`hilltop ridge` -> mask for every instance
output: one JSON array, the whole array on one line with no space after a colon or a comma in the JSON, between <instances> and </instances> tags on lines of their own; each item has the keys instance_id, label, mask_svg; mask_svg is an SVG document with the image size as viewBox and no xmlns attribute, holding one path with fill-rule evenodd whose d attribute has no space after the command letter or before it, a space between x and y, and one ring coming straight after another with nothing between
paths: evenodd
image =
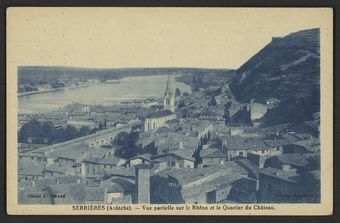
<instances>
[{"instance_id":1,"label":"hilltop ridge","mask_svg":"<svg viewBox=\"0 0 340 223\"><path fill-rule=\"evenodd\" d=\"M255 102L264 103L269 99L274 98L280 100L279 106L267 113L264 118L265 122L272 124L276 124L288 122L297 122L311 119L313 113L320 111L320 29L309 29L295 32L283 37L274 37L271 42L240 67L236 72L236 76L230 85L232 91L236 99L242 102L250 102L253 98Z\"/></svg>"}]
</instances>

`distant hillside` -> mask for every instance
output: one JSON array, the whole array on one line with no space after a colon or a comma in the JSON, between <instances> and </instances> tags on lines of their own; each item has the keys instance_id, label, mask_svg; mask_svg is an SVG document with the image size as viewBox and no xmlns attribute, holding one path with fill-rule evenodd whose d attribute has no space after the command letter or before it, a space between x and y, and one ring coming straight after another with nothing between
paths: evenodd
<instances>
[{"instance_id":1,"label":"distant hillside","mask_svg":"<svg viewBox=\"0 0 340 223\"><path fill-rule=\"evenodd\" d=\"M293 33L281 38L273 38L271 42L239 68L236 73L236 77L230 87L237 100L244 102L248 102L252 99L258 102L264 103L268 98L278 98L281 102L277 108L267 114L264 118L267 123L275 124L287 122L296 122L311 119L313 113L319 112L320 108L320 36L319 29L311 29Z\"/></svg>"},{"instance_id":2,"label":"distant hillside","mask_svg":"<svg viewBox=\"0 0 340 223\"><path fill-rule=\"evenodd\" d=\"M207 73L218 74L222 74L228 69L212 69L190 68L129 68L105 69L87 68L65 67L41 66L22 66L18 68L18 78L19 84L25 83L29 83L43 81L63 80L68 79L68 80L77 79L83 80L92 79L98 79L103 81L110 79L117 79L128 76L160 75L185 74L189 74L198 75Z\"/></svg>"}]
</instances>

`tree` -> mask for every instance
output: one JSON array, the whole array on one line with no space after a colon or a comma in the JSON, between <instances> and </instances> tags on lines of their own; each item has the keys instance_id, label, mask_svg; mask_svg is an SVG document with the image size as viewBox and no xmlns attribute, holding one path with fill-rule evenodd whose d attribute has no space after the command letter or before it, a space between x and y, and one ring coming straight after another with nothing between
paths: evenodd
<instances>
[{"instance_id":1,"label":"tree","mask_svg":"<svg viewBox=\"0 0 340 223\"><path fill-rule=\"evenodd\" d=\"M186 97L190 96L188 95L190 94L186 92L185 91L182 95Z\"/></svg>"},{"instance_id":2,"label":"tree","mask_svg":"<svg viewBox=\"0 0 340 223\"><path fill-rule=\"evenodd\" d=\"M88 135L90 132L90 131L89 127L85 126L84 126L80 128L79 131L79 135L82 136Z\"/></svg>"},{"instance_id":3,"label":"tree","mask_svg":"<svg viewBox=\"0 0 340 223\"><path fill-rule=\"evenodd\" d=\"M57 81L52 82L50 84L51 88L60 88L65 87L65 84L61 82Z\"/></svg>"},{"instance_id":4,"label":"tree","mask_svg":"<svg viewBox=\"0 0 340 223\"><path fill-rule=\"evenodd\" d=\"M215 97L212 97L210 101L209 100L209 105L212 106L216 106L217 104Z\"/></svg>"},{"instance_id":5,"label":"tree","mask_svg":"<svg viewBox=\"0 0 340 223\"><path fill-rule=\"evenodd\" d=\"M18 133L18 141L21 143L52 144L62 142L90 134L91 132L88 127L82 127L78 130L74 127L70 125L66 126L66 128L56 128L53 123L54 122L48 121L40 122L35 119L31 119L21 127Z\"/></svg>"},{"instance_id":6,"label":"tree","mask_svg":"<svg viewBox=\"0 0 340 223\"><path fill-rule=\"evenodd\" d=\"M41 143L39 139L43 139L42 138L44 134L39 121L35 119L31 119L20 128L18 136L19 140L19 142L26 143L27 143L29 138L33 139L32 143Z\"/></svg>"},{"instance_id":7,"label":"tree","mask_svg":"<svg viewBox=\"0 0 340 223\"><path fill-rule=\"evenodd\" d=\"M66 141L79 137L77 129L73 126L71 125L67 125L63 132L62 137L63 141Z\"/></svg>"},{"instance_id":8,"label":"tree","mask_svg":"<svg viewBox=\"0 0 340 223\"><path fill-rule=\"evenodd\" d=\"M180 92L179 88L176 88L175 93L175 97L180 97L181 96L181 92Z\"/></svg>"},{"instance_id":9,"label":"tree","mask_svg":"<svg viewBox=\"0 0 340 223\"><path fill-rule=\"evenodd\" d=\"M179 109L186 106L184 102L185 101L180 101L177 106L178 110Z\"/></svg>"},{"instance_id":10,"label":"tree","mask_svg":"<svg viewBox=\"0 0 340 223\"><path fill-rule=\"evenodd\" d=\"M118 134L113 142L113 145L117 147L115 154L116 155L122 158L127 159L131 158L137 155L140 149L139 148L137 145L138 137L139 137L138 132L133 132L133 131L129 133L127 132L121 132Z\"/></svg>"}]
</instances>

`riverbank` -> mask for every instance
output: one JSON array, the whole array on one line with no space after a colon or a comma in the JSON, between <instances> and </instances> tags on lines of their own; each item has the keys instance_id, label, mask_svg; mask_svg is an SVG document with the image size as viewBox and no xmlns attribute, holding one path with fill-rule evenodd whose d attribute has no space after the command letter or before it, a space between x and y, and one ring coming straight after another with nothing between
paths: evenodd
<instances>
[{"instance_id":1,"label":"riverbank","mask_svg":"<svg viewBox=\"0 0 340 223\"><path fill-rule=\"evenodd\" d=\"M69 90L60 90L44 94L36 94L28 96L24 96L18 97L19 110L18 111L23 114L40 113L52 111L69 104L76 102L91 105L99 105L108 106L120 103L124 101L128 101L145 99L153 97L158 98L163 97L167 79L167 76L163 75L151 76L120 79L120 83L110 84L102 84L104 83L92 84L88 83L89 87L78 87L77 89ZM181 82L173 81L172 83L172 89L179 88L181 92L191 92L191 87Z\"/></svg>"},{"instance_id":2,"label":"riverbank","mask_svg":"<svg viewBox=\"0 0 340 223\"><path fill-rule=\"evenodd\" d=\"M26 96L31 95L47 93L56 91L67 90L78 88L88 87L91 86L87 84L85 85L81 85L68 87L56 88L43 90L37 91L33 91L21 93L18 93L18 97Z\"/></svg>"}]
</instances>

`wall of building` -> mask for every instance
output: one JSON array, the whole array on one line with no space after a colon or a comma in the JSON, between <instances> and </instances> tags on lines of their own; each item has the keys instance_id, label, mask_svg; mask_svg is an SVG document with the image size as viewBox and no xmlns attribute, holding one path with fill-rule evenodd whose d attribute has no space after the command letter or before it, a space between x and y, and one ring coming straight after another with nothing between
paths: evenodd
<instances>
[{"instance_id":1,"label":"wall of building","mask_svg":"<svg viewBox=\"0 0 340 223\"><path fill-rule=\"evenodd\" d=\"M208 166L222 164L224 163L226 159L224 158L213 158L207 157L209 158L202 158L202 164L204 168L204 166Z\"/></svg>"},{"instance_id":2,"label":"wall of building","mask_svg":"<svg viewBox=\"0 0 340 223\"><path fill-rule=\"evenodd\" d=\"M166 116L157 118L146 118L144 124L144 129L145 131L149 131L155 129L165 126L165 122L171 120L175 119L176 117L176 115L174 114Z\"/></svg>"},{"instance_id":3,"label":"wall of building","mask_svg":"<svg viewBox=\"0 0 340 223\"><path fill-rule=\"evenodd\" d=\"M78 129L80 129L82 127L87 127L91 129L98 128L99 126L96 122L89 120L81 120L69 119L67 122L68 125L71 125Z\"/></svg>"},{"instance_id":4,"label":"wall of building","mask_svg":"<svg viewBox=\"0 0 340 223\"><path fill-rule=\"evenodd\" d=\"M184 160L179 160L179 164L180 168L194 168L194 163L193 161L182 159Z\"/></svg>"},{"instance_id":5,"label":"wall of building","mask_svg":"<svg viewBox=\"0 0 340 223\"><path fill-rule=\"evenodd\" d=\"M70 159L62 157L58 157L58 158L57 160L60 165L70 166L74 165L76 161L74 159Z\"/></svg>"},{"instance_id":6,"label":"wall of building","mask_svg":"<svg viewBox=\"0 0 340 223\"><path fill-rule=\"evenodd\" d=\"M208 203L207 198L207 193L198 193L194 195L189 197L184 197L185 203L188 204L204 204Z\"/></svg>"},{"instance_id":7,"label":"wall of building","mask_svg":"<svg viewBox=\"0 0 340 223\"><path fill-rule=\"evenodd\" d=\"M297 185L295 183L286 181L274 176L270 176L265 174L260 174L259 181L259 201L264 203L265 202L277 203L294 202L294 200L292 196L296 193L299 193L299 189Z\"/></svg>"},{"instance_id":8,"label":"wall of building","mask_svg":"<svg viewBox=\"0 0 340 223\"><path fill-rule=\"evenodd\" d=\"M119 131L117 131L113 130L111 133L110 131L97 136L89 139L87 139L85 143L90 147L105 145L110 144L112 140L116 139L115 138L119 133ZM131 132L132 130L132 128L130 127L125 129L124 128L124 132ZM105 131L107 130L102 130Z\"/></svg>"},{"instance_id":9,"label":"wall of building","mask_svg":"<svg viewBox=\"0 0 340 223\"><path fill-rule=\"evenodd\" d=\"M140 204L150 204L150 169L146 168L137 168L136 170L136 174L137 180L136 187L137 203Z\"/></svg>"},{"instance_id":10,"label":"wall of building","mask_svg":"<svg viewBox=\"0 0 340 223\"><path fill-rule=\"evenodd\" d=\"M247 155L247 159L251 161L253 163L260 168L264 168L264 166L266 159L270 156L265 155L253 154L255 153L248 152Z\"/></svg>"},{"instance_id":11,"label":"wall of building","mask_svg":"<svg viewBox=\"0 0 340 223\"><path fill-rule=\"evenodd\" d=\"M143 163L143 159L139 159L141 158L137 159L130 160L130 164L131 166L141 164Z\"/></svg>"},{"instance_id":12,"label":"wall of building","mask_svg":"<svg viewBox=\"0 0 340 223\"><path fill-rule=\"evenodd\" d=\"M18 174L18 179L19 181L28 180L38 179L42 179L44 177L41 175L24 175Z\"/></svg>"},{"instance_id":13,"label":"wall of building","mask_svg":"<svg viewBox=\"0 0 340 223\"><path fill-rule=\"evenodd\" d=\"M160 163L166 163L164 164L168 167L175 168L194 168L194 161L186 160L187 159L177 158L179 157L168 155L170 156L166 156L165 161Z\"/></svg>"},{"instance_id":14,"label":"wall of building","mask_svg":"<svg viewBox=\"0 0 340 223\"><path fill-rule=\"evenodd\" d=\"M250 105L251 120L254 120L262 118L267 111L267 106L257 103L254 103Z\"/></svg>"},{"instance_id":15,"label":"wall of building","mask_svg":"<svg viewBox=\"0 0 340 223\"><path fill-rule=\"evenodd\" d=\"M37 164L42 165L47 164L47 159L46 157L42 157L37 155L38 156L31 155L33 156L21 155L19 154L18 156L19 160L25 161L29 161L33 162L32 161Z\"/></svg>"},{"instance_id":16,"label":"wall of building","mask_svg":"<svg viewBox=\"0 0 340 223\"><path fill-rule=\"evenodd\" d=\"M81 174L84 178L85 177L92 175L101 175L108 171L116 166L117 165L111 164L104 164L98 163L86 162L82 162L81 167Z\"/></svg>"},{"instance_id":17,"label":"wall of building","mask_svg":"<svg viewBox=\"0 0 340 223\"><path fill-rule=\"evenodd\" d=\"M248 149L234 150L227 149L227 153L229 160L234 157L238 156L242 156L247 157L248 152L249 153L256 154L262 156L271 156L278 155L282 154L282 149L278 148L264 148L266 149L258 150L252 150Z\"/></svg>"},{"instance_id":18,"label":"wall of building","mask_svg":"<svg viewBox=\"0 0 340 223\"><path fill-rule=\"evenodd\" d=\"M124 196L124 193L122 192L110 192L112 193L107 193L107 198L106 202L109 204L112 204L112 200L115 199L120 198Z\"/></svg>"},{"instance_id":19,"label":"wall of building","mask_svg":"<svg viewBox=\"0 0 340 223\"><path fill-rule=\"evenodd\" d=\"M219 202L228 198L230 191L232 187L233 186L229 186L221 188L217 190L216 191L216 202Z\"/></svg>"},{"instance_id":20,"label":"wall of building","mask_svg":"<svg viewBox=\"0 0 340 223\"><path fill-rule=\"evenodd\" d=\"M151 185L151 190L152 198L151 196L152 203L157 203L178 204L183 204L184 200L181 192L182 186L178 181L178 180L173 177L169 176L167 177L163 177L156 175L152 176L150 181Z\"/></svg>"}]
</instances>

